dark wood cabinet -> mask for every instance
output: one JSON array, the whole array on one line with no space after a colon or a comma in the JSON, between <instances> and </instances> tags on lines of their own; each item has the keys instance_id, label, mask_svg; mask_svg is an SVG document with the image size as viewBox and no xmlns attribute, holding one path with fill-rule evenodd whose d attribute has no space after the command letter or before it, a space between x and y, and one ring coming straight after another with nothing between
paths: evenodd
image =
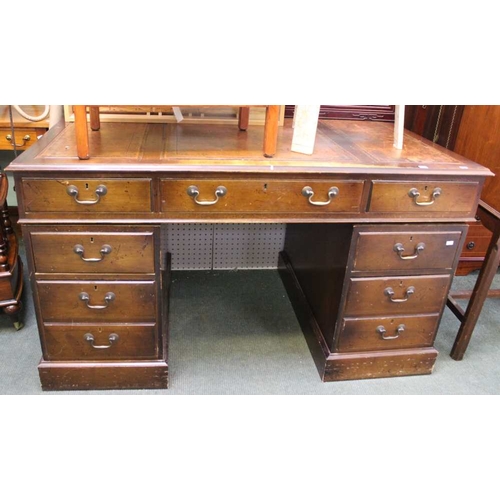
<instances>
[{"instance_id":1,"label":"dark wood cabinet","mask_svg":"<svg viewBox=\"0 0 500 500\"><path fill-rule=\"evenodd\" d=\"M334 119L351 120L374 121L393 122L395 114L395 105L321 105L319 117L322 119ZM294 105L285 105L285 118L293 118L294 112Z\"/></svg>"}]
</instances>

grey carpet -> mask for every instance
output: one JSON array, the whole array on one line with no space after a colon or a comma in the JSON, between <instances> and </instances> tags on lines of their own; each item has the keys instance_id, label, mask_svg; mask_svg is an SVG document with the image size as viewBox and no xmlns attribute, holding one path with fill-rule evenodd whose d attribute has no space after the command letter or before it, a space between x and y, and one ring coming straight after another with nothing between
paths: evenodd
<instances>
[{"instance_id":1,"label":"grey carpet","mask_svg":"<svg viewBox=\"0 0 500 500\"><path fill-rule=\"evenodd\" d=\"M41 390L37 369L41 353L30 288L25 276L25 327L16 333L6 315L0 315L0 394L32 395L37 394L156 394L171 395L194 394L252 394L381 395L500 394L500 299L488 299L486 303L463 361L454 361L448 356L460 323L447 308L438 332L435 345L440 353L432 375L323 383L319 376L277 271L173 272L170 325L171 339L169 360L170 372L170 388L166 390L77 391L45 392ZM453 289L472 288L478 273L454 279ZM495 277L494 286L500 289L500 273Z\"/></svg>"}]
</instances>

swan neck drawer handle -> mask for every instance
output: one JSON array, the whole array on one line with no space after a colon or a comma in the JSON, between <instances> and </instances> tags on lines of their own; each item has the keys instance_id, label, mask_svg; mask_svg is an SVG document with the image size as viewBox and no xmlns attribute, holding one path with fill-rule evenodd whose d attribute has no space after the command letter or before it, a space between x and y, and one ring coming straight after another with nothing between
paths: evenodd
<instances>
[{"instance_id":1,"label":"swan neck drawer handle","mask_svg":"<svg viewBox=\"0 0 500 500\"><path fill-rule=\"evenodd\" d=\"M313 190L310 186L305 186L302 190L302 195L308 198L308 202L312 205L317 206L325 206L330 204L333 198L339 194L339 189L336 187L331 187L328 191L327 196L328 194L328 201L323 202L317 201L312 200L315 194Z\"/></svg>"},{"instance_id":2,"label":"swan neck drawer handle","mask_svg":"<svg viewBox=\"0 0 500 500\"><path fill-rule=\"evenodd\" d=\"M396 335L388 336L386 335L387 331L385 327L381 325L376 328L376 332L381 335L382 339L385 340L391 340L399 338L399 337L403 332L404 334L405 328L406 328L404 324L400 324L397 328L396 331Z\"/></svg>"},{"instance_id":3,"label":"swan neck drawer handle","mask_svg":"<svg viewBox=\"0 0 500 500\"><path fill-rule=\"evenodd\" d=\"M396 243L393 248L394 252L396 252L401 260L412 260L417 258L421 252L423 252L425 248L425 244L421 242L422 243L419 243L415 246L414 253L409 255L403 255L405 250L403 244L399 243Z\"/></svg>"},{"instance_id":4,"label":"swan neck drawer handle","mask_svg":"<svg viewBox=\"0 0 500 500\"><path fill-rule=\"evenodd\" d=\"M18 144L14 143L13 139L11 134L9 134L5 136L6 140L9 141L11 146L20 148L25 146L27 142L28 142L32 139L31 138L29 134L27 134L22 138L23 142L22 144Z\"/></svg>"},{"instance_id":5,"label":"swan neck drawer handle","mask_svg":"<svg viewBox=\"0 0 500 500\"><path fill-rule=\"evenodd\" d=\"M393 298L395 291L390 287L385 288L384 293L387 297L388 296L390 301L394 303L400 303L408 301L411 295L415 293L415 286L411 286L406 289L405 294L405 298L397 299Z\"/></svg>"},{"instance_id":6,"label":"swan neck drawer handle","mask_svg":"<svg viewBox=\"0 0 500 500\"><path fill-rule=\"evenodd\" d=\"M89 309L106 309L110 304L110 303L114 301L116 296L113 292L107 292L104 298L105 304L101 305L92 305L88 302L90 302L90 298L89 294L85 292L81 292L79 295L79 299L84 302Z\"/></svg>"},{"instance_id":7,"label":"swan neck drawer handle","mask_svg":"<svg viewBox=\"0 0 500 500\"><path fill-rule=\"evenodd\" d=\"M73 249L74 253L75 253L80 256L81 260L85 262L101 262L104 258L105 256L110 254L112 250L111 246L106 244L101 247L100 251L101 257L99 258L88 258L84 257L84 253L85 251L84 246L80 244L76 244Z\"/></svg>"},{"instance_id":8,"label":"swan neck drawer handle","mask_svg":"<svg viewBox=\"0 0 500 500\"><path fill-rule=\"evenodd\" d=\"M95 349L109 349L115 343L119 340L119 335L115 333L110 334L108 337L109 344L107 345L95 345L94 342L95 338L94 337L91 333L86 333L83 338L87 342Z\"/></svg>"},{"instance_id":9,"label":"swan neck drawer handle","mask_svg":"<svg viewBox=\"0 0 500 500\"><path fill-rule=\"evenodd\" d=\"M419 203L418 198L420 197L420 193L417 188L411 188L408 193L409 196L414 199L415 204L419 206L429 206L433 204L439 196L441 196L442 192L441 188L437 187L433 191L431 195L431 200L429 201L420 201Z\"/></svg>"},{"instance_id":10,"label":"swan neck drawer handle","mask_svg":"<svg viewBox=\"0 0 500 500\"><path fill-rule=\"evenodd\" d=\"M79 191L77 187L73 185L69 185L66 190L66 193L70 196L74 198L75 202L82 205L93 205L99 202L101 198L106 195L108 191L106 185L99 185L95 190L95 199L91 200L78 200Z\"/></svg>"},{"instance_id":11,"label":"swan neck drawer handle","mask_svg":"<svg viewBox=\"0 0 500 500\"><path fill-rule=\"evenodd\" d=\"M227 194L227 188L223 186L218 186L215 191L215 200L207 201L201 201L197 199L200 193L198 187L194 185L192 185L187 188L187 194L194 199L195 203L202 206L208 206L215 205L219 200L219 199Z\"/></svg>"}]
</instances>

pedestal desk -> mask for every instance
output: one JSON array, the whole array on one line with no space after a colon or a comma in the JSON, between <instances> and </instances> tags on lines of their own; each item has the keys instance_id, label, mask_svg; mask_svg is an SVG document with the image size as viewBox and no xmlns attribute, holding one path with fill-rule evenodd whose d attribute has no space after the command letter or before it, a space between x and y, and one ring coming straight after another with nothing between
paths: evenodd
<instances>
[{"instance_id":1,"label":"pedestal desk","mask_svg":"<svg viewBox=\"0 0 500 500\"><path fill-rule=\"evenodd\" d=\"M160 246L160 227L164 223L203 222L287 223L286 241L279 258L280 273L323 381L430 374L438 354L433 344L466 232L466 222L474 220L482 185L491 171L408 132L403 150L393 149L393 124L320 120L313 157L290 152L292 130L289 122L279 131L277 155L272 159L262 157L262 131L257 127L236 133L234 127L163 124L102 124L99 132L90 132L91 159L78 160L73 125L55 127L7 168L14 175L43 355L38 369L43 389L166 388L168 380L168 316L169 256Z\"/></svg>"}]
</instances>

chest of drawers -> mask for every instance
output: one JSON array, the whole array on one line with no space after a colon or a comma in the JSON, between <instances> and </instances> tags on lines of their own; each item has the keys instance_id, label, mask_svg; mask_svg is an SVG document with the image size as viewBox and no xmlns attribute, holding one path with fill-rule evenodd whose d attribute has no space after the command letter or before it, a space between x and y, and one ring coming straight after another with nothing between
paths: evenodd
<instances>
[{"instance_id":1,"label":"chest of drawers","mask_svg":"<svg viewBox=\"0 0 500 500\"><path fill-rule=\"evenodd\" d=\"M175 139L176 125L131 125L103 124L99 132L90 132L93 155L89 161L77 160L73 127L55 128L8 168L14 173L43 355L38 371L44 389L108 388L160 388L168 386L168 316L169 256L160 246L160 225L184 222L206 222L287 223L286 243L281 254L281 273L321 376L324 381L431 373L437 354L433 344L461 246L466 234L464 222L473 220L481 188L489 171L409 134L403 152L383 147L393 130L385 123L331 123L319 125L315 156L307 157L287 150L292 131L289 123L280 131L278 152L273 160L262 159L260 133L247 130L243 150L223 149L207 154L206 130L197 143L196 126ZM234 138L234 129L229 128L226 136ZM216 137L225 137L221 128Z\"/></svg>"}]
</instances>

